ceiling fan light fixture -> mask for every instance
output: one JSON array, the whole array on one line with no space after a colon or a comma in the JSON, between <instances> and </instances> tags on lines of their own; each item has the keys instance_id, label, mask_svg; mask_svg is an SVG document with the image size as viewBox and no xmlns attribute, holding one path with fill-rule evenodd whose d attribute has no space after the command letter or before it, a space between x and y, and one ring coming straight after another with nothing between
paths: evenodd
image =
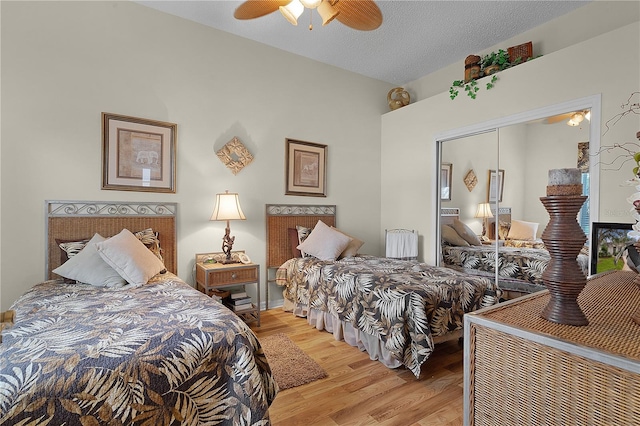
<instances>
[{"instance_id":1,"label":"ceiling fan light fixture","mask_svg":"<svg viewBox=\"0 0 640 426\"><path fill-rule=\"evenodd\" d=\"M567 123L568 125L573 126L577 126L584 120L585 116L584 112L579 111L571 115L571 117Z\"/></svg>"},{"instance_id":2,"label":"ceiling fan light fixture","mask_svg":"<svg viewBox=\"0 0 640 426\"><path fill-rule=\"evenodd\" d=\"M318 5L317 10L322 19L322 25L324 26L331 22L340 12L332 6L328 0L324 0Z\"/></svg>"},{"instance_id":3,"label":"ceiling fan light fixture","mask_svg":"<svg viewBox=\"0 0 640 426\"><path fill-rule=\"evenodd\" d=\"M318 7L321 4L322 0L300 0L300 1L304 7L310 9L314 9Z\"/></svg>"},{"instance_id":4,"label":"ceiling fan light fixture","mask_svg":"<svg viewBox=\"0 0 640 426\"><path fill-rule=\"evenodd\" d=\"M588 121L590 121L591 113L591 112L589 109L584 116Z\"/></svg>"},{"instance_id":5,"label":"ceiling fan light fixture","mask_svg":"<svg viewBox=\"0 0 640 426\"><path fill-rule=\"evenodd\" d=\"M280 6L279 9L283 16L293 25L297 25L297 20L304 10L304 7L300 0L292 0L288 5L284 6Z\"/></svg>"}]
</instances>

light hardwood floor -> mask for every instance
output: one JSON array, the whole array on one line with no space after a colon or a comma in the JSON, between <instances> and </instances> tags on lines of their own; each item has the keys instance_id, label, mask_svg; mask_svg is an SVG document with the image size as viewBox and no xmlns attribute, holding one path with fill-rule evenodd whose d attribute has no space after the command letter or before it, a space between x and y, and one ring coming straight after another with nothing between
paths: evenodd
<instances>
[{"instance_id":1,"label":"light hardwood floor","mask_svg":"<svg viewBox=\"0 0 640 426\"><path fill-rule=\"evenodd\" d=\"M276 333L285 333L303 350L328 372L328 378L279 392L270 409L272 425L387 425L410 426L461 425L463 408L463 379L462 350L457 341L437 345L434 354L423 365L419 380L407 368L389 369L377 361L370 360L368 354L341 341L336 341L331 334L312 327L303 319L277 308L261 312L261 327L252 326L258 337Z\"/></svg>"}]
</instances>

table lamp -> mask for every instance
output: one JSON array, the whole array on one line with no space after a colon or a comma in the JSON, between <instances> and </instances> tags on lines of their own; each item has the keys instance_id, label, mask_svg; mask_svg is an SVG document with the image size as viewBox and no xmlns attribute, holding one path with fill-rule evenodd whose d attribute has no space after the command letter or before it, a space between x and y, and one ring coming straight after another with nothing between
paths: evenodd
<instances>
[{"instance_id":1,"label":"table lamp","mask_svg":"<svg viewBox=\"0 0 640 426\"><path fill-rule=\"evenodd\" d=\"M490 205L489 203L479 203L476 212L474 216L476 218L482 218L483 220L483 227L482 236L486 236L486 222L488 218L492 218L493 216Z\"/></svg>"},{"instance_id":2,"label":"table lamp","mask_svg":"<svg viewBox=\"0 0 640 426\"><path fill-rule=\"evenodd\" d=\"M237 193L229 193L228 190L223 193L216 194L216 202L214 210L210 220L213 221L226 221L225 234L223 238L222 251L226 254L226 258L222 263L226 264L235 262L231 258L231 252L235 237L230 237L230 229L229 220L245 220L246 218L242 211Z\"/></svg>"}]
</instances>

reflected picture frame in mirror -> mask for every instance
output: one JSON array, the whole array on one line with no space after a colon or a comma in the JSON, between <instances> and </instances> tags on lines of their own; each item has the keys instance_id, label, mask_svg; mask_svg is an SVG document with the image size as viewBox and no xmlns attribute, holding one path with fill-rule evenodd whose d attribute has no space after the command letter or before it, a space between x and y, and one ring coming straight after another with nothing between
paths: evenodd
<instances>
[{"instance_id":1,"label":"reflected picture frame in mirror","mask_svg":"<svg viewBox=\"0 0 640 426\"><path fill-rule=\"evenodd\" d=\"M503 201L504 182L505 171L501 169L499 170L489 170L489 181L487 197L487 201L490 203L501 202Z\"/></svg>"},{"instance_id":2,"label":"reflected picture frame in mirror","mask_svg":"<svg viewBox=\"0 0 640 426\"><path fill-rule=\"evenodd\" d=\"M441 166L440 184L441 182L440 188L441 200L445 200L450 201L451 199L451 193L452 171L452 163L442 163Z\"/></svg>"}]
</instances>

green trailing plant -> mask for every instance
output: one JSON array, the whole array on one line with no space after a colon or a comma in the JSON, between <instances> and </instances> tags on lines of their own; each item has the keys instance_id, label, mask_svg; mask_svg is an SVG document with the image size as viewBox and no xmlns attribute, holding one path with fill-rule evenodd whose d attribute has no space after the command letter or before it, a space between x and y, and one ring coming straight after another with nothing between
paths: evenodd
<instances>
[{"instance_id":1,"label":"green trailing plant","mask_svg":"<svg viewBox=\"0 0 640 426\"><path fill-rule=\"evenodd\" d=\"M449 90L449 95L452 100L456 98L459 94L461 89L463 89L471 99L476 99L477 94L480 89L478 83L477 79L473 79L467 82L461 80L457 80L453 82ZM486 90L489 90L494 87L495 83L498 79L497 75L493 74L490 81L486 83Z\"/></svg>"},{"instance_id":2,"label":"green trailing plant","mask_svg":"<svg viewBox=\"0 0 640 426\"><path fill-rule=\"evenodd\" d=\"M487 68L496 65L500 71L537 58L541 56L530 57L524 62L521 56L517 58L512 62L510 62L508 52L500 48L497 52L492 52L482 57L480 61L480 78L486 77L491 75L490 81L486 83L486 90L492 89L498 79L496 74L490 74L485 72ZM462 89L465 91L470 98L475 99L480 89L476 78L468 81L460 80L455 80L452 84L449 90L449 96L452 100L457 97ZM640 160L638 164L640 168Z\"/></svg>"}]
</instances>

